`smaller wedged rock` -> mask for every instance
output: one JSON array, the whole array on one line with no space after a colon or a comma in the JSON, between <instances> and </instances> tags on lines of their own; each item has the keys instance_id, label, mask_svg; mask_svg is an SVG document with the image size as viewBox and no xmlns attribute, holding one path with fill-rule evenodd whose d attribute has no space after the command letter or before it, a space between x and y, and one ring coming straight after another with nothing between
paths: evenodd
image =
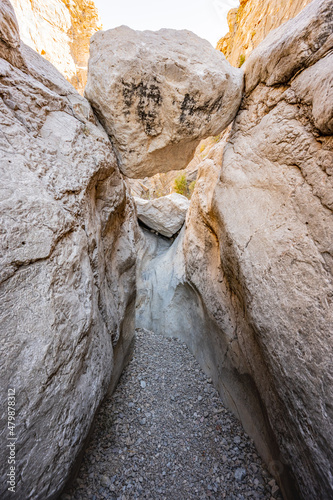
<instances>
[{"instance_id":1,"label":"smaller wedged rock","mask_svg":"<svg viewBox=\"0 0 333 500\"><path fill-rule=\"evenodd\" d=\"M234 119L240 104L243 87L243 70L234 68L227 62L223 54L215 50L209 43L189 31L164 29L157 32L149 31L139 32L123 26L115 29L97 33L91 38L88 77L85 95L92 105L110 137L115 148L122 173L131 178L142 178L159 173L185 168L194 155L195 149L201 139L219 134Z\"/></svg>"},{"instance_id":2,"label":"smaller wedged rock","mask_svg":"<svg viewBox=\"0 0 333 500\"><path fill-rule=\"evenodd\" d=\"M137 209L137 213L138 217L145 225L163 235L170 238L179 231L184 223L190 202L185 196L176 193L172 193L169 195L151 200L146 200L136 197L134 198Z\"/></svg>"}]
</instances>

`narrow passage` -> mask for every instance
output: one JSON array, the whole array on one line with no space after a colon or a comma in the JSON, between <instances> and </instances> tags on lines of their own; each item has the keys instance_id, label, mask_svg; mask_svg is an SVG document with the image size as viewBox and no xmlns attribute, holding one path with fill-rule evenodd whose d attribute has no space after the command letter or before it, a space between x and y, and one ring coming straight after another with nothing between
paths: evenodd
<instances>
[{"instance_id":1,"label":"narrow passage","mask_svg":"<svg viewBox=\"0 0 333 500\"><path fill-rule=\"evenodd\" d=\"M61 500L121 500L144 499L164 500L215 499L241 500L246 499L281 499L278 488L265 469L250 439L244 432L239 422L223 405L218 394L186 346L179 340L166 338L144 330L138 330L133 358L123 373L114 395L105 401L97 417L93 436L84 457L79 474L73 485L62 495Z\"/></svg>"}]
</instances>

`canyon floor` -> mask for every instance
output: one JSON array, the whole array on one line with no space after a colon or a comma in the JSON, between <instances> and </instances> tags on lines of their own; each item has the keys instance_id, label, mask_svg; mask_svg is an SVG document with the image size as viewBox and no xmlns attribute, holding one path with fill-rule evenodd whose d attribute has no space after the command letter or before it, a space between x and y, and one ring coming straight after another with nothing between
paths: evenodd
<instances>
[{"instance_id":1,"label":"canyon floor","mask_svg":"<svg viewBox=\"0 0 333 500\"><path fill-rule=\"evenodd\" d=\"M61 496L61 500L92 500L107 499L112 500L153 499L183 500L196 499L281 499L276 483L265 469L250 438L245 434L239 422L223 405L211 382L202 371L185 344L176 339L165 338L145 330L138 330L132 359L124 371L114 394L104 402L96 418L93 434L85 453L79 473L75 481Z\"/></svg>"}]
</instances>

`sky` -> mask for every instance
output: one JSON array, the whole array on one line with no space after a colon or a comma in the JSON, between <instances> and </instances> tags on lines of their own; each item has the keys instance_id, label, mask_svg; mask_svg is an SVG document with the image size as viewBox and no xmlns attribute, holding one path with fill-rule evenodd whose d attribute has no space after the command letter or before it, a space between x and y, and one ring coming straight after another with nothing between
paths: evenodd
<instances>
[{"instance_id":1,"label":"sky","mask_svg":"<svg viewBox=\"0 0 333 500\"><path fill-rule=\"evenodd\" d=\"M163 28L187 29L206 39L215 47L219 39L225 35L228 31L227 20L227 13L230 9L239 6L239 0L165 0L160 2L156 0L93 0L98 9L104 30L114 28L121 25L125 25L137 30L157 30Z\"/></svg>"}]
</instances>

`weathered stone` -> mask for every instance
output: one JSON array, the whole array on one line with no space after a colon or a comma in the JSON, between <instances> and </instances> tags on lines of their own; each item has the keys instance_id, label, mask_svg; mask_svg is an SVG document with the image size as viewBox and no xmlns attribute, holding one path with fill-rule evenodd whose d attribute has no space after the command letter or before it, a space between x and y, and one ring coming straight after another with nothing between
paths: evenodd
<instances>
[{"instance_id":1,"label":"weathered stone","mask_svg":"<svg viewBox=\"0 0 333 500\"><path fill-rule=\"evenodd\" d=\"M87 66L89 54L89 39L101 26L97 10L92 0L53 0L49 1L39 0L11 0L17 16L22 41L35 50L54 65L77 90L82 94L87 80Z\"/></svg>"},{"instance_id":2,"label":"weathered stone","mask_svg":"<svg viewBox=\"0 0 333 500\"><path fill-rule=\"evenodd\" d=\"M212 146L218 142L220 135L201 140L195 151L194 157L184 170L179 171L175 170L171 170L168 172L157 174L151 177L147 177L143 179L134 179L126 178L126 182L130 189L132 195L139 197L152 199L167 195L175 191L175 181L181 176L185 176L187 196L191 197L195 186L195 181L197 177L198 166L207 155Z\"/></svg>"},{"instance_id":3,"label":"weathered stone","mask_svg":"<svg viewBox=\"0 0 333 500\"><path fill-rule=\"evenodd\" d=\"M88 79L85 95L91 103L112 140L118 156L121 171L129 177L142 178L163 172L185 168L191 159L200 139L220 133L233 119L239 107L243 85L243 72L231 67L222 54L212 48L210 44L188 31L167 30L138 32L124 26L116 29L96 33L91 39Z\"/></svg>"},{"instance_id":4,"label":"weathered stone","mask_svg":"<svg viewBox=\"0 0 333 500\"><path fill-rule=\"evenodd\" d=\"M297 73L314 64L328 54L332 46L332 12L330 8L330 0L314 0L299 15L268 35L246 62L244 68L246 72L246 92L250 91L261 82L269 86L286 83L292 79ZM295 50L297 44L301 49Z\"/></svg>"},{"instance_id":5,"label":"weathered stone","mask_svg":"<svg viewBox=\"0 0 333 500\"><path fill-rule=\"evenodd\" d=\"M230 64L237 67L242 65L251 53L265 38L269 33L290 19L294 18L311 0L293 0L289 3L284 0L240 0L240 5L238 9L231 9L228 14L228 19L229 31L224 37L220 39L217 45L217 49L223 52Z\"/></svg>"},{"instance_id":6,"label":"weathered stone","mask_svg":"<svg viewBox=\"0 0 333 500\"><path fill-rule=\"evenodd\" d=\"M137 225L134 208L118 169L108 136L96 120L89 104L48 62L24 45L17 46L17 28L14 17L6 17L7 35L6 41L11 47L10 59L21 64L16 66L0 58L0 158L0 225L1 229L0 320L0 334L1 422L1 479L0 498L50 499L57 496L65 482L90 428L95 412L108 389L110 381L114 384L123 364L133 333L133 313L135 290L135 263L134 242ZM16 403L15 408L16 494L7 490L9 469L7 389L15 389ZM7 3L1 1L2 12Z\"/></svg>"},{"instance_id":7,"label":"weathered stone","mask_svg":"<svg viewBox=\"0 0 333 500\"><path fill-rule=\"evenodd\" d=\"M145 200L141 198L134 197L137 210L138 218L148 227L167 237L171 237L180 230L184 222L189 205L189 201L186 197L176 193L170 193L172 194L151 200Z\"/></svg>"},{"instance_id":8,"label":"weathered stone","mask_svg":"<svg viewBox=\"0 0 333 500\"><path fill-rule=\"evenodd\" d=\"M240 418L278 481L286 498L332 498L333 482L331 471L333 411L332 331L333 319L333 192L332 177L333 161L331 85L333 36L333 1L314 1L296 17L273 33L251 55L245 66L245 77L248 92L226 141L218 143L201 165L186 221L186 226L171 247L150 241L142 249L141 275L138 281L137 324L171 336L178 335L185 340L216 384L222 397ZM320 92L327 100L327 107L320 101Z\"/></svg>"},{"instance_id":9,"label":"weathered stone","mask_svg":"<svg viewBox=\"0 0 333 500\"><path fill-rule=\"evenodd\" d=\"M19 30L17 24L17 20L13 9L11 3L7 0L2 0L0 4L0 40L10 47L15 48L19 46L20 42Z\"/></svg>"}]
</instances>

